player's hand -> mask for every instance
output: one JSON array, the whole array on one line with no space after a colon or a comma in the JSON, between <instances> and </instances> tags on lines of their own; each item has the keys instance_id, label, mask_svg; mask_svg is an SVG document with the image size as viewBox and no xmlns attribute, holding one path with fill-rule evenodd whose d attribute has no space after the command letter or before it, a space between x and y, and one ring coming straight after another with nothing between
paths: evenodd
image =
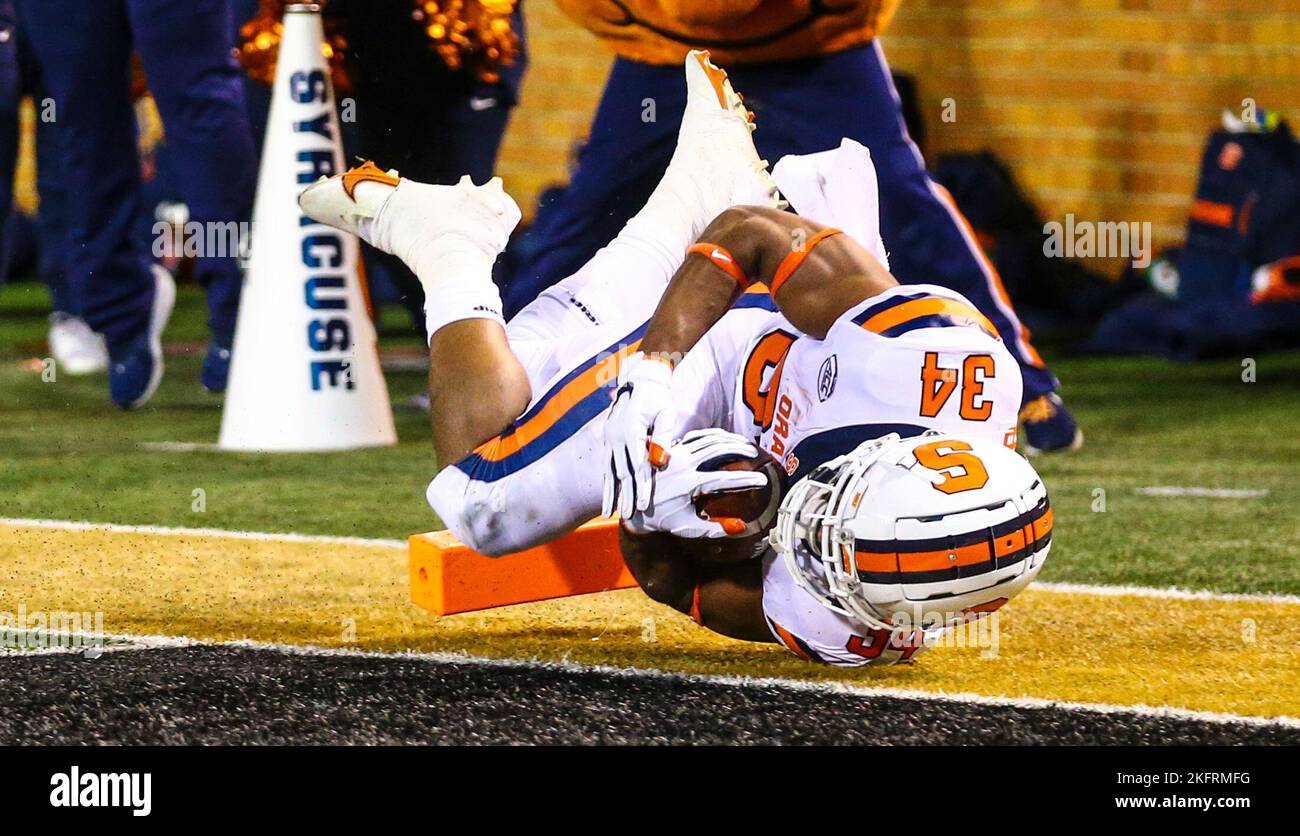
<instances>
[{"instance_id":1,"label":"player's hand","mask_svg":"<svg viewBox=\"0 0 1300 836\"><path fill-rule=\"evenodd\" d=\"M605 425L606 470L603 487L602 513L607 516L614 512L616 498L620 515L626 520L633 512L647 508L650 501L652 468L663 464L664 439L655 438L654 462L648 444L655 429L662 433L668 431L672 406L670 387L672 368L666 361L638 352L629 356L621 365L613 404Z\"/></svg>"},{"instance_id":2,"label":"player's hand","mask_svg":"<svg viewBox=\"0 0 1300 836\"><path fill-rule=\"evenodd\" d=\"M634 533L642 534L652 531L666 532L684 538L719 538L735 532L727 527L736 523L701 518L693 501L702 494L761 487L767 483L767 476L760 472L704 469L721 459L754 458L759 455L757 448L743 437L720 429L705 429L689 432L670 447L667 464L654 473L652 501L647 509L624 517L624 524Z\"/></svg>"}]
</instances>

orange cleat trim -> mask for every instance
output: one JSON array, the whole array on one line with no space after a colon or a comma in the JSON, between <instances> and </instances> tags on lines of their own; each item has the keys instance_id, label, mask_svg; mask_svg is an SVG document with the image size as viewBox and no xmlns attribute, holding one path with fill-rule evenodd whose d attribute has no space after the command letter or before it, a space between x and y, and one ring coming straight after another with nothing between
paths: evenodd
<instances>
[{"instance_id":1,"label":"orange cleat trim","mask_svg":"<svg viewBox=\"0 0 1300 836\"><path fill-rule=\"evenodd\" d=\"M705 73L713 87L718 98L720 106L725 110L730 108L725 89L728 78L726 71L713 64L709 59L709 54L706 50L703 54L697 54L695 58Z\"/></svg>"},{"instance_id":2,"label":"orange cleat trim","mask_svg":"<svg viewBox=\"0 0 1300 836\"><path fill-rule=\"evenodd\" d=\"M342 175L342 184L346 195L355 202L355 190L362 182L375 182L396 187L400 182L400 180L381 169L372 161L366 161L361 165L353 168Z\"/></svg>"}]
</instances>

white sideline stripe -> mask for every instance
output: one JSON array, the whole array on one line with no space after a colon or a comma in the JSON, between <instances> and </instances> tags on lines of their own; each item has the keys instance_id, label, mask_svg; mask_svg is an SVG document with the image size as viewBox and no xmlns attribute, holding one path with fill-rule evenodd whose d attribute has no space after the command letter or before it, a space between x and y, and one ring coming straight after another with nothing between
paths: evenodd
<instances>
[{"instance_id":1,"label":"white sideline stripe","mask_svg":"<svg viewBox=\"0 0 1300 836\"><path fill-rule=\"evenodd\" d=\"M0 526L26 527L74 531L106 531L114 533L131 533L173 536L192 536L274 542L316 543L342 545L354 545L406 549L407 541L338 536L229 530L206 528L170 527L146 525L135 525L42 519L0 518Z\"/></svg>"},{"instance_id":2,"label":"white sideline stripe","mask_svg":"<svg viewBox=\"0 0 1300 836\"><path fill-rule=\"evenodd\" d=\"M112 640L140 642L141 647L124 649L149 650L192 646L227 647L276 652L288 655L418 661L439 665L471 665L490 668L551 670L569 673L589 673L621 678L684 682L729 687L761 689L772 688L802 692L838 694L869 698L878 697L1020 708L1032 710L1058 709L1101 714L1125 714L1223 724L1282 727L1300 729L1300 716L1262 717L1143 705L1122 705L1060 701L1034 697L998 697L970 693L915 690L767 677L679 673L650 668L619 667L522 658L495 658L443 652L388 652L240 640L213 642L181 637L118 634L106 637Z\"/></svg>"},{"instance_id":3,"label":"white sideline stripe","mask_svg":"<svg viewBox=\"0 0 1300 836\"><path fill-rule=\"evenodd\" d=\"M90 644L82 644L74 646L23 649L0 646L0 658L22 658L40 656L72 654L87 655L92 651L97 655L128 650L144 650L195 646L195 642L189 639L164 636L146 636L106 635L101 637L86 633L73 631L59 634L60 638L64 637L81 640L95 640L102 638L106 643L101 646ZM113 644L106 642L118 642Z\"/></svg>"},{"instance_id":4,"label":"white sideline stripe","mask_svg":"<svg viewBox=\"0 0 1300 836\"><path fill-rule=\"evenodd\" d=\"M1269 489L1227 488L1216 488L1193 486L1148 486L1136 488L1135 493L1146 496L1163 497L1235 498L1261 498L1269 495Z\"/></svg>"},{"instance_id":5,"label":"white sideline stripe","mask_svg":"<svg viewBox=\"0 0 1300 836\"><path fill-rule=\"evenodd\" d=\"M273 542L296 542L367 546L406 549L406 541L338 536L226 530L218 529L151 526L42 519L0 518L0 526L24 527L76 531L102 530L117 533L135 533L180 536L199 536ZM1185 590L1177 587L1159 588L1121 585L1117 586L1064 583L1036 582L1029 588L1040 591L1068 594L1088 594L1104 596L1129 596L1166 599L1291 604L1300 604L1300 596L1270 593L1225 593L1209 590Z\"/></svg>"},{"instance_id":6,"label":"white sideline stripe","mask_svg":"<svg viewBox=\"0 0 1300 836\"><path fill-rule=\"evenodd\" d=\"M1126 596L1165 599L1277 604L1290 605L1300 605L1300 596L1277 593L1226 593L1209 590L1187 590L1176 587L1158 588L1122 585L1093 585L1068 583L1034 582L1026 589L1054 593L1119 597Z\"/></svg>"}]
</instances>

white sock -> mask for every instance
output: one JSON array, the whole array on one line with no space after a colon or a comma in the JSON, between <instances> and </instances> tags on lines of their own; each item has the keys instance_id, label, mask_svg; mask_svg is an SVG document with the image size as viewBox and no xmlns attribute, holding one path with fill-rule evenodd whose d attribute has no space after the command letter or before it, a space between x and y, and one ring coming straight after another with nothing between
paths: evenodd
<instances>
[{"instance_id":1,"label":"white sock","mask_svg":"<svg viewBox=\"0 0 1300 836\"><path fill-rule=\"evenodd\" d=\"M424 290L426 325L429 338L446 325L465 319L490 319L504 325L503 306L499 291L492 280L492 267L510 232L493 223L474 224L474 235L451 229L432 236L428 231L428 211L422 211L420 191L431 187L405 180L402 187L393 191L376 215L371 233L375 246L399 256L418 278Z\"/></svg>"},{"instance_id":2,"label":"white sock","mask_svg":"<svg viewBox=\"0 0 1300 836\"><path fill-rule=\"evenodd\" d=\"M454 233L449 233L438 237L423 248L409 264L423 286L425 297L424 307L427 333L430 339L440 329L454 322L478 318L494 320L504 326L503 305L499 291L492 279L492 270L497 253L484 251L479 244Z\"/></svg>"},{"instance_id":3,"label":"white sock","mask_svg":"<svg viewBox=\"0 0 1300 836\"><path fill-rule=\"evenodd\" d=\"M625 231L631 233L642 248L651 250L657 258L680 264L688 247L693 244L712 218L697 217L701 212L693 208L699 201L688 184L677 182L682 178L671 165L643 207L625 226Z\"/></svg>"}]
</instances>

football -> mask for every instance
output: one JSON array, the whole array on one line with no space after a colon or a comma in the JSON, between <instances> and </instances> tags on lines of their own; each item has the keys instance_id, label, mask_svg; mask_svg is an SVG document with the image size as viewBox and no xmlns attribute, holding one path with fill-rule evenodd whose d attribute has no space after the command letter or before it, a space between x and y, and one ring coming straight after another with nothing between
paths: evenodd
<instances>
[{"instance_id":1,"label":"football","mask_svg":"<svg viewBox=\"0 0 1300 836\"><path fill-rule=\"evenodd\" d=\"M721 538L696 538L682 541L684 548L696 558L705 562L730 563L751 559L761 554L765 546L766 536L776 518L776 512L780 502L783 472L779 464L770 454L760 449L758 458L723 461L715 469L730 470L746 470L763 472L769 478L766 485L756 488L702 494L694 500L695 509L701 516L716 519L727 517L739 519L747 524L742 532Z\"/></svg>"}]
</instances>

